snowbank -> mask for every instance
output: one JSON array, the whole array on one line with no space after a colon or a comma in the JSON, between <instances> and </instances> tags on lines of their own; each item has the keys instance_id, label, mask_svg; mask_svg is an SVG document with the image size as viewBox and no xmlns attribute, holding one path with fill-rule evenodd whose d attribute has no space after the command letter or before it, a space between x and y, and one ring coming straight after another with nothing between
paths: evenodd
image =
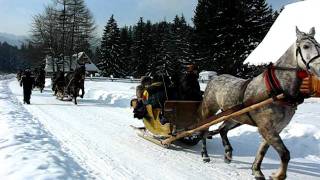
<instances>
[{"instance_id":1,"label":"snowbank","mask_svg":"<svg viewBox=\"0 0 320 180\"><path fill-rule=\"evenodd\" d=\"M4 80L11 79L15 77L17 77L13 74L9 74L5 75L0 75L0 80Z\"/></svg>"},{"instance_id":2,"label":"snowbank","mask_svg":"<svg viewBox=\"0 0 320 180\"><path fill-rule=\"evenodd\" d=\"M306 1L297 2L286 6L277 19L264 39L259 45L248 57L244 62L257 65L265 63L274 62L278 60L285 52L296 40L296 34L295 27L297 26L300 30L308 33L311 27L316 27L316 38L319 43L320 41L320 23L319 19L320 15L320 0L304 0Z\"/></svg>"},{"instance_id":3,"label":"snowbank","mask_svg":"<svg viewBox=\"0 0 320 180\"><path fill-rule=\"evenodd\" d=\"M86 93L84 97L84 98L99 102L100 103L109 105L113 107L122 107L122 108L131 106L130 105L130 100L134 97L137 84L133 83L125 83L103 82L99 82L85 81L86 87L91 87L86 89ZM119 84L124 84L126 88L119 88L122 87L124 86Z\"/></svg>"}]
</instances>

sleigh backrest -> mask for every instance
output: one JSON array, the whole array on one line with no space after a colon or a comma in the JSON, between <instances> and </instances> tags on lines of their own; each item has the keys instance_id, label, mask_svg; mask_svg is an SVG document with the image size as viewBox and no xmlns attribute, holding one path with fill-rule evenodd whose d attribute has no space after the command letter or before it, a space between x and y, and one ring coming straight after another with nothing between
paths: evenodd
<instances>
[{"instance_id":1,"label":"sleigh backrest","mask_svg":"<svg viewBox=\"0 0 320 180\"><path fill-rule=\"evenodd\" d=\"M174 126L178 129L185 129L191 127L197 123L198 115L198 109L201 103L201 101L166 101L165 104L164 111L164 115L166 119L170 122L172 126Z\"/></svg>"}]
</instances>

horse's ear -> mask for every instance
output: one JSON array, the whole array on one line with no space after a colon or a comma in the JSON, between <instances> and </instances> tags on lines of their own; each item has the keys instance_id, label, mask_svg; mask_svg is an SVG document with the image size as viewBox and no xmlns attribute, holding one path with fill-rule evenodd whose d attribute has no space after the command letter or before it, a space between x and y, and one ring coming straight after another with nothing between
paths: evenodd
<instances>
[{"instance_id":1,"label":"horse's ear","mask_svg":"<svg viewBox=\"0 0 320 180\"><path fill-rule=\"evenodd\" d=\"M296 27L296 33L297 39L301 39L303 35L303 33L299 30L297 26Z\"/></svg>"},{"instance_id":2,"label":"horse's ear","mask_svg":"<svg viewBox=\"0 0 320 180\"><path fill-rule=\"evenodd\" d=\"M316 28L312 27L309 32L309 35L313 37L315 36L315 29Z\"/></svg>"}]
</instances>

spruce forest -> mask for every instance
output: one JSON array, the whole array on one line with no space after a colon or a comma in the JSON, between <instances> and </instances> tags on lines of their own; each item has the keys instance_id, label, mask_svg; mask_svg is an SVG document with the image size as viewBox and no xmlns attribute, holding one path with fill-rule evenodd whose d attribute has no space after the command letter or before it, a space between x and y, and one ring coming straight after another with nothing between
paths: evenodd
<instances>
[{"instance_id":1,"label":"spruce forest","mask_svg":"<svg viewBox=\"0 0 320 180\"><path fill-rule=\"evenodd\" d=\"M174 19L157 22L150 22L146 16L138 19L136 24L119 27L115 14L108 18L102 34L97 34L94 19L84 0L52 0L52 5L47 6L42 13L34 16L32 27L32 35L27 42L20 47L13 47L3 41L0 45L0 71L16 71L17 69L29 67L34 68L45 64L44 58L48 55L65 62L65 57L84 51L89 55L101 71L101 75L121 78L131 76L138 78L145 75L153 75L159 73L165 73L172 75L181 69L185 64L194 63L202 70L216 71L219 75L225 73L246 78L253 76L258 68L243 63L246 58L263 39L278 15L278 12L272 9L265 0L199 0L194 12L194 16L191 21L187 19L180 13ZM101 36L98 45L94 45Z\"/></svg>"}]
</instances>

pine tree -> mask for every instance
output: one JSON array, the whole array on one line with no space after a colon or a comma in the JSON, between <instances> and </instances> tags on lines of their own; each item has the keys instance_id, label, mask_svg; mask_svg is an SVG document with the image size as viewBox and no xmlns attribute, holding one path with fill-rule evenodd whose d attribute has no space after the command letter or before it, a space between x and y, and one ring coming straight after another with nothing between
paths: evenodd
<instances>
[{"instance_id":1,"label":"pine tree","mask_svg":"<svg viewBox=\"0 0 320 180\"><path fill-rule=\"evenodd\" d=\"M249 3L252 5L249 8L251 15L251 19L250 20L252 24L251 25L250 31L255 33L251 33L251 43L254 47L252 48L255 48L263 39L269 30L273 23L275 19L274 18L274 14L272 9L266 2L266 0L250 0L253 2Z\"/></svg>"},{"instance_id":2,"label":"pine tree","mask_svg":"<svg viewBox=\"0 0 320 180\"><path fill-rule=\"evenodd\" d=\"M121 66L118 68L121 68L124 73L123 75L131 75L132 73L131 69L132 65L132 57L131 53L132 39L131 33L128 27L125 26L124 28L121 28L120 35L120 52Z\"/></svg>"},{"instance_id":3,"label":"pine tree","mask_svg":"<svg viewBox=\"0 0 320 180\"><path fill-rule=\"evenodd\" d=\"M117 23L113 15L112 15L108 21L107 25L105 27L104 32L101 43L101 54L99 66L104 76L109 76L113 75L115 77L120 77L124 74L121 68L119 68L123 66L121 61L120 54L121 54L120 49L120 31L117 25Z\"/></svg>"},{"instance_id":4,"label":"pine tree","mask_svg":"<svg viewBox=\"0 0 320 180\"><path fill-rule=\"evenodd\" d=\"M148 61L146 50L148 47L144 46L146 45L145 40L146 36L145 31L145 24L142 17L141 19L140 17L139 21L133 30L133 44L131 48L133 61L134 65L133 70L133 75L136 77L140 77L146 75L147 71L148 64L149 60Z\"/></svg>"},{"instance_id":5,"label":"pine tree","mask_svg":"<svg viewBox=\"0 0 320 180\"><path fill-rule=\"evenodd\" d=\"M194 63L194 59L193 54L191 48L191 37L190 39L191 33L191 27L187 25L186 21L183 15L181 17L177 16L176 16L172 25L172 30L174 38L173 40L174 46L174 53L175 53L174 57L178 63L180 65L185 64Z\"/></svg>"},{"instance_id":6,"label":"pine tree","mask_svg":"<svg viewBox=\"0 0 320 180\"><path fill-rule=\"evenodd\" d=\"M149 64L150 68L150 73L153 75L157 74L168 73L170 74L170 72L174 71L173 56L173 49L174 51L173 44L173 33L172 33L170 24L165 21L163 21L155 25L156 27L156 34L154 37L154 45L155 53L153 57L152 58L152 63Z\"/></svg>"},{"instance_id":7,"label":"pine tree","mask_svg":"<svg viewBox=\"0 0 320 180\"><path fill-rule=\"evenodd\" d=\"M244 67L243 62L250 53L264 37L273 23L272 13L272 9L266 4L265 0L251 0L247 1L219 0L214 1L206 0L199 0L194 17L196 45L198 53L198 59L202 64L202 68L206 67L207 70L214 70L221 74L224 73L230 74L238 76L243 76L243 71Z\"/></svg>"},{"instance_id":8,"label":"pine tree","mask_svg":"<svg viewBox=\"0 0 320 180\"><path fill-rule=\"evenodd\" d=\"M224 10L218 8L222 1L223 0L217 0L213 1L209 0L198 0L198 4L195 11L195 15L193 21L195 26L194 35L194 47L196 48L197 56L197 61L200 66L200 69L211 70L216 70L215 60L218 58L220 45L221 41L223 41L222 34L224 29L222 29L225 25L224 20L221 16Z\"/></svg>"},{"instance_id":9,"label":"pine tree","mask_svg":"<svg viewBox=\"0 0 320 180\"><path fill-rule=\"evenodd\" d=\"M153 58L156 52L154 42L155 31L155 27L153 25L150 20L148 20L145 25L144 30L144 35L145 37L144 42L143 42L145 47L148 47L145 49L146 51L145 55L147 60L148 61L146 66L147 68L147 72L151 72L154 67L152 65Z\"/></svg>"}]
</instances>

